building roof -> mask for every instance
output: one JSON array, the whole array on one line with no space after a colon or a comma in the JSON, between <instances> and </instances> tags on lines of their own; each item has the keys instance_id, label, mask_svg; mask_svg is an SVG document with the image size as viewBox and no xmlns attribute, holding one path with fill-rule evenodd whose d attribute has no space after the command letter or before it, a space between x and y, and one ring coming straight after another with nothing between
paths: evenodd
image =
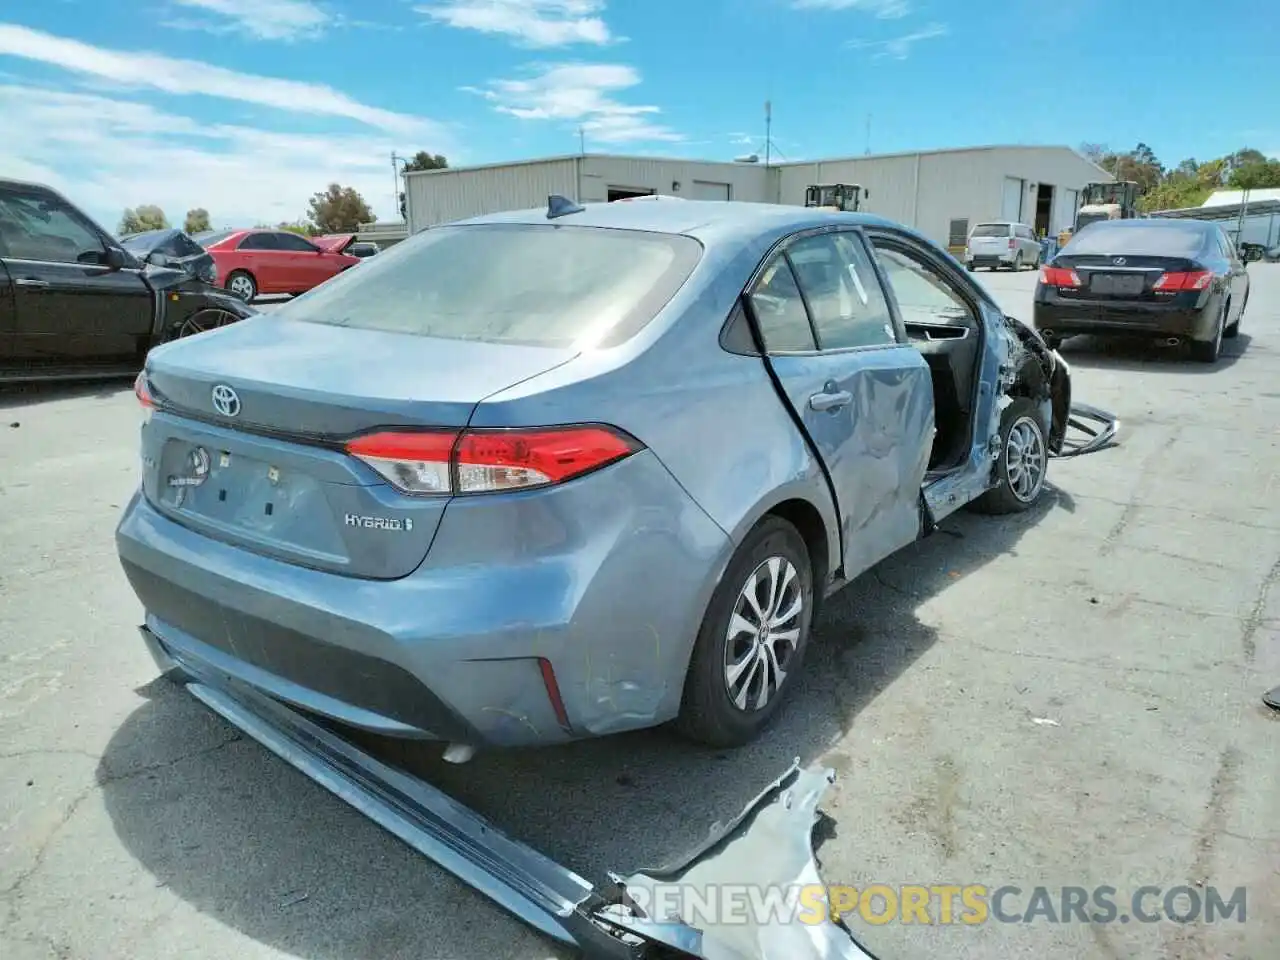
<instances>
[{"instance_id":1,"label":"building roof","mask_svg":"<svg viewBox=\"0 0 1280 960\"><path fill-rule=\"evenodd\" d=\"M837 212L798 206L736 201L685 201L672 198L672 202L638 202L586 203L579 212L565 214L549 222L546 207L489 214L461 221L447 226L492 223L556 224L638 230L674 234L684 234L703 239L717 238L747 239L780 230L784 232L832 223L889 224L883 218L870 214Z\"/></svg>"},{"instance_id":2,"label":"building roof","mask_svg":"<svg viewBox=\"0 0 1280 960\"><path fill-rule=\"evenodd\" d=\"M859 162L911 157L1007 150L1060 150L1072 153L1083 162L1095 167L1101 176L1099 180L1105 182L1115 180L1111 173L1093 163L1072 147L1053 144L996 144L872 154L825 157L794 161L770 162L769 169L854 161ZM724 166L728 165L751 168L766 168L763 163L747 163L739 161L601 153L578 153L465 166L439 168L430 170L404 171L403 176L437 176L466 171L542 164L587 158L596 159Z\"/></svg>"},{"instance_id":3,"label":"building roof","mask_svg":"<svg viewBox=\"0 0 1280 960\"><path fill-rule=\"evenodd\" d=\"M1148 216L1157 218L1194 219L1213 221L1225 221L1238 219L1243 211L1247 218L1258 216L1267 216L1280 213L1280 196L1274 199L1254 199L1252 194L1247 204L1235 203L1164 210L1151 212ZM1222 191L1226 193L1238 193L1238 191ZM1279 195L1280 191L1272 191ZM1259 194L1264 191L1254 191Z\"/></svg>"},{"instance_id":4,"label":"building roof","mask_svg":"<svg viewBox=\"0 0 1280 960\"><path fill-rule=\"evenodd\" d=\"M1246 190L1216 190L1200 206L1206 208L1239 205L1245 201ZM1280 188L1261 188L1247 191L1247 199L1250 206L1262 201L1280 201Z\"/></svg>"}]
</instances>

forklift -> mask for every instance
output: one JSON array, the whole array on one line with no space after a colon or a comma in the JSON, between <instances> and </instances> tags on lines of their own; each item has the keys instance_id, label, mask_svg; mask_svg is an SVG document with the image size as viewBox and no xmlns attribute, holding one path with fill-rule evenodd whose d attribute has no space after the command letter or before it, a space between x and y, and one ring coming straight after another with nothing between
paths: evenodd
<instances>
[{"instance_id":1,"label":"forklift","mask_svg":"<svg viewBox=\"0 0 1280 960\"><path fill-rule=\"evenodd\" d=\"M1080 195L1081 203L1072 228L1063 231L1059 238L1060 246L1064 246L1073 234L1089 224L1103 220L1132 219L1140 216L1137 207L1139 185L1133 181L1116 181L1112 182L1091 182L1085 186Z\"/></svg>"},{"instance_id":2,"label":"forklift","mask_svg":"<svg viewBox=\"0 0 1280 960\"><path fill-rule=\"evenodd\" d=\"M806 188L805 207L826 209L841 212L858 212L863 199L869 199L871 194L858 184L839 184L810 185Z\"/></svg>"}]
</instances>

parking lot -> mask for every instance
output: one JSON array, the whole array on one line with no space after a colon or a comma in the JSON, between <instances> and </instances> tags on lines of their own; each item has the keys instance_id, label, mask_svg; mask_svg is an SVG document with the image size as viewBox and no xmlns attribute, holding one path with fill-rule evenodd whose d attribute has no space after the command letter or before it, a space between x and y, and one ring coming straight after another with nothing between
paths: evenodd
<instances>
[{"instance_id":1,"label":"parking lot","mask_svg":"<svg viewBox=\"0 0 1280 960\"><path fill-rule=\"evenodd\" d=\"M958 514L937 534L881 565L834 599L817 625L803 685L775 728L757 745L724 755L691 747L661 730L537 752L481 754L467 766L445 766L430 748L405 749L402 759L518 836L592 879L669 860L739 808L796 757L833 766L841 776L825 807L834 820L819 853L829 883L1116 888L1121 903L1138 887L1248 888L1245 923L1001 923L939 925L850 923L881 960L948 957L1259 958L1280 952L1280 716L1259 702L1280 676L1280 354L1280 265L1253 263L1253 292L1240 334L1211 368L1163 346L1067 342L1078 399L1121 416L1120 445L1051 467L1052 494L1039 510L1009 519ZM53 957L539 960L564 954L161 681L135 635L141 613L117 564L111 531L136 482L137 405L127 383L0 394L0 954L7 960ZM978 274L1010 313L1028 319L1035 274Z\"/></svg>"}]
</instances>

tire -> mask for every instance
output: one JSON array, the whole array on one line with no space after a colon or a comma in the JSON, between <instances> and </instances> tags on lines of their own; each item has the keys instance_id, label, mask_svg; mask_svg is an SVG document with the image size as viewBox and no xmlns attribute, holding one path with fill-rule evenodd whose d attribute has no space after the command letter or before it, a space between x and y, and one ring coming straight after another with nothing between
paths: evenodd
<instances>
[{"instance_id":1,"label":"tire","mask_svg":"<svg viewBox=\"0 0 1280 960\"><path fill-rule=\"evenodd\" d=\"M680 734L695 742L719 748L740 746L754 740L771 722L797 682L809 636L814 608L813 574L810 556L803 538L792 524L775 516L766 516L739 545L713 595L697 637L685 682L681 711L675 725ZM799 600L799 609L784 620L775 620L777 634L772 643L762 644L760 634L732 630L736 620L753 627L760 619L746 597L754 583L758 605L768 614L771 572L783 583L782 597L773 604L773 612L786 615ZM783 672L782 682L770 690L764 707L757 706L761 687L777 677L770 667L775 662ZM744 667L731 691L730 672L735 661ZM768 658L769 650L783 651L783 657ZM745 707L735 703L734 692L744 697ZM788 646L787 639L794 632L794 642ZM794 577L785 575L789 566Z\"/></svg>"},{"instance_id":2,"label":"tire","mask_svg":"<svg viewBox=\"0 0 1280 960\"><path fill-rule=\"evenodd\" d=\"M1047 430L1037 404L1026 398L1016 398L1002 413L1000 429L1000 454L996 466L998 483L970 505L975 512L992 515L1019 513L1029 509L1037 503L1043 493L1048 466ZM1032 482L1024 486L1020 478L1029 475L1020 471L1014 474L1012 485L1010 467L1016 462L1025 470L1031 471ZM1018 454L1019 446L1024 452ZM1034 452L1038 446L1038 457Z\"/></svg>"},{"instance_id":3,"label":"tire","mask_svg":"<svg viewBox=\"0 0 1280 960\"><path fill-rule=\"evenodd\" d=\"M1023 267L1023 259L1022 252L1018 251L1015 256L1010 268L1014 272L1021 272Z\"/></svg>"},{"instance_id":4,"label":"tire","mask_svg":"<svg viewBox=\"0 0 1280 960\"><path fill-rule=\"evenodd\" d=\"M1223 331L1224 338L1229 339L1234 338L1238 336L1243 315L1248 304L1249 296L1249 292L1247 291L1239 313L1235 322Z\"/></svg>"},{"instance_id":5,"label":"tire","mask_svg":"<svg viewBox=\"0 0 1280 960\"><path fill-rule=\"evenodd\" d=\"M1214 331L1212 339L1207 341L1193 340L1190 345L1191 357L1198 362L1209 364L1215 363L1220 355L1222 340L1225 334L1224 326L1230 304L1226 301L1214 325Z\"/></svg>"},{"instance_id":6,"label":"tire","mask_svg":"<svg viewBox=\"0 0 1280 960\"><path fill-rule=\"evenodd\" d=\"M257 296L258 290L255 278L247 270L234 270L227 276L226 288L246 302L251 302Z\"/></svg>"}]
</instances>

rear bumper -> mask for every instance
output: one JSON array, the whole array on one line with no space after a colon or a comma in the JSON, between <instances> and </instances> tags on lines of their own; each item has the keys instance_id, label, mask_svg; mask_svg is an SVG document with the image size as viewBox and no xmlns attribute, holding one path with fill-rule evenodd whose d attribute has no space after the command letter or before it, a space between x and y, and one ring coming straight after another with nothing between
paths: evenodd
<instances>
[{"instance_id":1,"label":"rear bumper","mask_svg":"<svg viewBox=\"0 0 1280 960\"><path fill-rule=\"evenodd\" d=\"M552 743L659 724L677 713L687 664L702 613L730 550L730 540L680 488L648 451L554 491L504 497L502 503L465 500L449 504L428 558L412 575L395 581L370 581L302 568L210 539L164 517L139 495L130 502L117 529L117 551L125 573L146 611L144 638L161 668L225 676L310 711L377 733L498 747ZM543 660L551 667L568 723L561 723L544 677ZM468 523L470 510L505 511L504 523Z\"/></svg>"},{"instance_id":2,"label":"rear bumper","mask_svg":"<svg viewBox=\"0 0 1280 960\"><path fill-rule=\"evenodd\" d=\"M966 252L966 263L974 267L984 267L1009 266L1014 262L1017 251L1005 251L998 254L987 253L975 254L971 252Z\"/></svg>"},{"instance_id":3,"label":"rear bumper","mask_svg":"<svg viewBox=\"0 0 1280 960\"><path fill-rule=\"evenodd\" d=\"M1063 336L1079 334L1148 334L1156 336L1174 336L1193 339L1209 339L1216 317L1213 309L1215 301L1211 299L1202 304L1193 305L1113 301L1070 301L1056 297L1051 300L1037 299L1034 306L1034 322L1038 331Z\"/></svg>"}]
</instances>

